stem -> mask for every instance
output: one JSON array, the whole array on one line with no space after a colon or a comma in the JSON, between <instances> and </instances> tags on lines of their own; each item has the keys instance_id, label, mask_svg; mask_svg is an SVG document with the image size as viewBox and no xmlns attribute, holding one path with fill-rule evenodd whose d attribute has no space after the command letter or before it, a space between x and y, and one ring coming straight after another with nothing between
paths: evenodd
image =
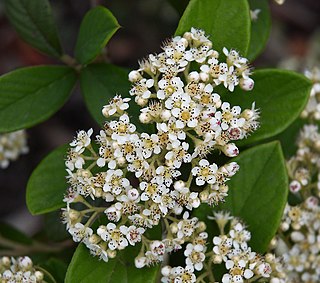
<instances>
[{"instance_id":1,"label":"stem","mask_svg":"<svg viewBox=\"0 0 320 283\"><path fill-rule=\"evenodd\" d=\"M54 277L53 277L51 273L50 273L46 270L43 268L39 266L35 266L35 270L36 269L40 271L50 279L53 283L57 283L57 282Z\"/></svg>"}]
</instances>

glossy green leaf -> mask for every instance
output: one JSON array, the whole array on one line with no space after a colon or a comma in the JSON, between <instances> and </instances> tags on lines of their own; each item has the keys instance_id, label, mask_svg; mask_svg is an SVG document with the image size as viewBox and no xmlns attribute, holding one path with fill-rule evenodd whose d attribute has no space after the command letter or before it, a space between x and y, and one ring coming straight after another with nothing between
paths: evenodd
<instances>
[{"instance_id":1,"label":"glossy green leaf","mask_svg":"<svg viewBox=\"0 0 320 283\"><path fill-rule=\"evenodd\" d=\"M6 8L6 13L10 21L18 33L28 44L49 55L56 57L60 57L62 54L62 50L57 31L52 14L50 4L48 0L5 0Z\"/></svg>"},{"instance_id":2,"label":"glossy green leaf","mask_svg":"<svg viewBox=\"0 0 320 283\"><path fill-rule=\"evenodd\" d=\"M108 9L102 6L98 6L87 13L84 18L81 24L79 33L75 49L75 56L78 61L83 64L86 64L94 60L104 47L113 35L120 27L116 19Z\"/></svg>"},{"instance_id":3,"label":"glossy green leaf","mask_svg":"<svg viewBox=\"0 0 320 283\"><path fill-rule=\"evenodd\" d=\"M28 182L27 187L26 200L29 211L34 215L42 214L56 210L64 206L63 197L66 190L67 189L65 165L65 159L67 148L67 144L56 149L43 159L33 172Z\"/></svg>"},{"instance_id":4,"label":"glossy green leaf","mask_svg":"<svg viewBox=\"0 0 320 283\"><path fill-rule=\"evenodd\" d=\"M73 87L76 81L76 76L71 68L59 66L40 66L20 69L4 75L0 77L0 132L7 132L30 127L35 125L47 119L60 109L68 98Z\"/></svg>"},{"instance_id":5,"label":"glossy green leaf","mask_svg":"<svg viewBox=\"0 0 320 283\"><path fill-rule=\"evenodd\" d=\"M246 92L237 87L234 93L228 94L225 98L232 105L239 105L243 108L250 108L253 101L255 100L256 108L260 109L261 113L260 121L261 125L259 129L246 139L238 142L239 145L245 145L271 137L275 136L287 128L299 115L303 109L308 99L311 86L311 82L301 75L291 71L271 69L267 69L265 70L259 70L255 71L252 77L255 82L255 85L252 91Z\"/></svg>"},{"instance_id":6,"label":"glossy green leaf","mask_svg":"<svg viewBox=\"0 0 320 283\"><path fill-rule=\"evenodd\" d=\"M128 72L122 68L109 64L95 64L87 66L81 73L80 80L82 93L86 104L91 114L94 118L99 124L103 124L106 119L102 114L102 110L103 106L107 104L111 98L118 94L122 95L122 97L129 97L130 82L128 80Z\"/></svg>"},{"instance_id":7,"label":"glossy green leaf","mask_svg":"<svg viewBox=\"0 0 320 283\"><path fill-rule=\"evenodd\" d=\"M64 282L65 277L67 269L67 264L64 262L56 258L49 258L48 260L40 264L42 268L43 268L48 272L49 272L54 279L55 279L55 282Z\"/></svg>"},{"instance_id":8,"label":"glossy green leaf","mask_svg":"<svg viewBox=\"0 0 320 283\"><path fill-rule=\"evenodd\" d=\"M156 282L159 266L141 269L137 269L134 265L134 257L138 253L134 253L118 254L116 258L111 260L107 263L103 261L99 261L97 258L90 255L89 250L82 244L80 244L75 252L67 272L65 283L90 283L94 282L105 283L111 283L115 282L120 283L154 283ZM130 249L130 246L125 250Z\"/></svg>"},{"instance_id":9,"label":"glossy green leaf","mask_svg":"<svg viewBox=\"0 0 320 283\"><path fill-rule=\"evenodd\" d=\"M249 46L250 38L250 28L251 22L249 10L249 6L247 0L191 0L180 20L178 27L176 31L176 35L183 35L184 32L190 31L191 27L203 29L210 37L213 42L213 47L215 50L222 51L223 47L238 49L242 55L246 55Z\"/></svg>"},{"instance_id":10,"label":"glossy green leaf","mask_svg":"<svg viewBox=\"0 0 320 283\"><path fill-rule=\"evenodd\" d=\"M252 11L259 10L258 17L255 21L253 18L251 25L251 35L249 48L247 56L249 60L254 60L264 49L268 39L271 27L271 23L270 10L268 0L249 0L249 4Z\"/></svg>"},{"instance_id":11,"label":"glossy green leaf","mask_svg":"<svg viewBox=\"0 0 320 283\"><path fill-rule=\"evenodd\" d=\"M241 217L245 222L252 233L251 245L254 251L265 252L271 240L278 229L287 198L288 190L288 180L285 163L279 141L269 143L257 146L245 151L232 160L240 164L240 171L228 181L229 189L229 195L226 199L226 201L220 208L230 210L232 215Z\"/></svg>"}]
</instances>

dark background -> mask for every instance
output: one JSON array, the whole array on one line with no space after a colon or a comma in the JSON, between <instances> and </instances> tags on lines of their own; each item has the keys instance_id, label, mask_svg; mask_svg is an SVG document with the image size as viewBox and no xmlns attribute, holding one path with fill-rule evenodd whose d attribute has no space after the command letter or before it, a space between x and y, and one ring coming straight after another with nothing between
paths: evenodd
<instances>
[{"instance_id":1,"label":"dark background","mask_svg":"<svg viewBox=\"0 0 320 283\"><path fill-rule=\"evenodd\" d=\"M161 43L167 38L174 34L179 18L177 11L165 0L118 0L100 1L78 0L56 0L51 2L63 45L67 53L72 54L79 26L84 15L93 5L102 4L109 8L116 17L122 27L110 41L104 55L110 63L135 69L138 65L138 61L150 53L159 52ZM32 171L42 158L57 146L71 141L77 130L89 128L96 124L90 116L85 107L77 86L71 98L62 109L46 122L27 130L30 152L11 164L6 170L0 170L0 219L9 222L30 234L35 233L42 223L41 217L32 217L27 211L25 203L25 190L28 178ZM295 69L302 71L305 67L320 66L319 56L320 44L320 0L286 0L285 4L280 6L270 1L272 13L272 29L269 41L265 51L256 62L251 62L255 68L264 67L274 67L278 66ZM20 67L45 64L58 64L60 63L39 53L25 43L20 39L6 18L2 0L0 0L0 75Z\"/></svg>"}]
</instances>

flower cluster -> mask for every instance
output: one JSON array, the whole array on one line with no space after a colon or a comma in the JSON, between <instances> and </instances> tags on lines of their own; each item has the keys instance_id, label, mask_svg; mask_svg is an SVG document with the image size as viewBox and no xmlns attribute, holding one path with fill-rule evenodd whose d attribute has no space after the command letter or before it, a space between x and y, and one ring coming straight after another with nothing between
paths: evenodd
<instances>
[{"instance_id":1,"label":"flower cluster","mask_svg":"<svg viewBox=\"0 0 320 283\"><path fill-rule=\"evenodd\" d=\"M316 120L319 121L320 119L320 69L317 67L315 67L311 70L306 70L305 72L305 76L312 81L313 85L310 93L310 97L307 105L303 111L301 115L302 118L308 118L312 120Z\"/></svg>"},{"instance_id":2,"label":"flower cluster","mask_svg":"<svg viewBox=\"0 0 320 283\"><path fill-rule=\"evenodd\" d=\"M320 192L320 133L315 121L320 120L320 70L316 67L311 71L306 71L305 74L313 83L308 104L303 111L301 117L307 119L297 139L297 149L296 153L287 163L288 172L290 180L289 189L292 197L286 206L278 233L273 242L272 247L277 254L281 254L283 259L285 272L293 283L304 282L312 283L319 282L320 276L320 208L319 204Z\"/></svg>"},{"instance_id":3,"label":"flower cluster","mask_svg":"<svg viewBox=\"0 0 320 283\"><path fill-rule=\"evenodd\" d=\"M4 257L0 258L0 283L21 283L25 282L32 283L39 283L44 282L44 274L40 271L36 270L31 259L27 256L15 258Z\"/></svg>"},{"instance_id":4,"label":"flower cluster","mask_svg":"<svg viewBox=\"0 0 320 283\"><path fill-rule=\"evenodd\" d=\"M161 282L165 283L176 282L196 282L196 277L195 272L200 271L204 271L201 275L202 282L206 282L205 278L215 283L217 279L213 273L213 265L217 265L221 264L225 267L226 273L222 275L222 283L247 282L254 280L261 282L287 282L278 258L271 254L263 256L256 253L249 247L248 242L251 238L251 234L240 219L230 216L230 214L225 212L214 213L214 217L208 218L215 220L220 230L220 235L213 237L213 248L209 251L207 242L208 234L200 230L201 224L196 218L192 219L197 227L194 234L188 236L188 243L184 252L185 260L185 267L180 266L176 267L166 266L161 269L162 277ZM175 225L171 225L171 231L174 235L177 231Z\"/></svg>"},{"instance_id":5,"label":"flower cluster","mask_svg":"<svg viewBox=\"0 0 320 283\"><path fill-rule=\"evenodd\" d=\"M290 181L290 191L295 197L295 204L287 204L283 217L279 232L273 243L276 252L283 256L285 271L290 278L290 282L309 282L307 283L319 282L320 274L320 211L319 201L320 193L320 134L316 125L304 125L298 138L298 149L296 155L287 162Z\"/></svg>"},{"instance_id":6,"label":"flower cluster","mask_svg":"<svg viewBox=\"0 0 320 283\"><path fill-rule=\"evenodd\" d=\"M71 143L66 162L68 182L70 186L65 196L66 208L62 211L63 220L74 241L84 243L92 253L105 261L116 256L119 250L142 243L140 252L135 261L137 267L149 266L164 260L165 254L181 249L183 244L187 244L185 252L187 268L176 272L189 274L193 279L192 270L201 270L206 248L204 244L207 236L204 223L190 215L193 209L204 203L214 206L225 199L228 193L227 181L238 171L239 166L234 162L219 166L208 159L210 153L215 150L231 157L238 155L239 151L234 142L246 137L258 127L259 112L253 104L251 108L242 110L239 106L232 106L227 102L222 101L220 95L213 90L219 85L233 91L238 85L245 90L250 90L254 84L250 76L250 70L247 59L240 56L237 51L224 48L225 62L219 61L219 53L212 49L212 43L203 31L192 28L190 32L185 33L183 37L175 37L164 44L162 53L153 55L142 61L138 70L130 72L129 79L132 83L130 94L141 108L138 123L133 123L136 117L130 117L130 99L117 95L102 109L102 113L108 120L96 138L96 144L92 140L93 130L81 130ZM149 240L145 232L150 228L159 225L160 221L163 227L163 236L161 240ZM139 134L138 129L148 127L153 130ZM98 219L100 224L96 227L92 225Z\"/></svg>"},{"instance_id":7,"label":"flower cluster","mask_svg":"<svg viewBox=\"0 0 320 283\"><path fill-rule=\"evenodd\" d=\"M26 134L24 130L3 134L0 134L0 168L4 168L8 167L10 161L14 161L18 158L20 154L24 154L28 152L28 150L26 138Z\"/></svg>"}]
</instances>

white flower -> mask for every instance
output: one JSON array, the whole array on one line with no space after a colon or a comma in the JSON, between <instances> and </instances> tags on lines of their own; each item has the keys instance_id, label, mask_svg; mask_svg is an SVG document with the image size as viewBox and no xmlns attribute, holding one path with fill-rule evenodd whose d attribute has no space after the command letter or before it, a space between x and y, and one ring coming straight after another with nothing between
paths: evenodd
<instances>
[{"instance_id":1,"label":"white flower","mask_svg":"<svg viewBox=\"0 0 320 283\"><path fill-rule=\"evenodd\" d=\"M91 142L90 136L92 135L93 131L93 129L92 128L87 131L86 133L84 130L82 130L77 133L77 137L69 144L73 147L75 147L74 150L74 151L78 153L82 153L85 149L85 148L89 146Z\"/></svg>"},{"instance_id":2,"label":"white flower","mask_svg":"<svg viewBox=\"0 0 320 283\"><path fill-rule=\"evenodd\" d=\"M26 135L26 132L23 130L19 130L21 131L17 131L9 133L0 134L0 168L6 168L9 166L9 162L12 161L16 160L19 156L21 154L26 154L28 151Z\"/></svg>"},{"instance_id":3,"label":"white flower","mask_svg":"<svg viewBox=\"0 0 320 283\"><path fill-rule=\"evenodd\" d=\"M82 169L83 166L85 162L82 156L72 148L71 147L67 155L67 159L65 163L65 164L72 172L75 168L78 169Z\"/></svg>"},{"instance_id":4,"label":"white flower","mask_svg":"<svg viewBox=\"0 0 320 283\"><path fill-rule=\"evenodd\" d=\"M196 228L196 223L197 225L198 219L195 217L191 218L193 219L188 219L189 217L189 213L187 212L186 211L183 215L183 220L179 221L177 225L178 230L177 232L177 236L180 240L181 239L185 237L190 237L194 232Z\"/></svg>"},{"instance_id":5,"label":"white flower","mask_svg":"<svg viewBox=\"0 0 320 283\"><path fill-rule=\"evenodd\" d=\"M103 190L106 192L110 192L115 195L119 195L124 189L129 187L130 185L129 179L121 177L123 176L123 171L120 169L113 170L111 169L107 171L107 174L105 178L105 183L103 187Z\"/></svg>"},{"instance_id":6,"label":"white flower","mask_svg":"<svg viewBox=\"0 0 320 283\"><path fill-rule=\"evenodd\" d=\"M179 94L183 93L183 87L184 85L182 81L179 77L175 77L169 80L163 79L158 82L159 89L157 93L157 97L162 100L174 94Z\"/></svg>"},{"instance_id":7,"label":"white flower","mask_svg":"<svg viewBox=\"0 0 320 283\"><path fill-rule=\"evenodd\" d=\"M107 226L100 226L97 231L97 233L102 239L108 243L108 246L110 250L114 250L118 249L121 250L128 246L128 242L124 234L121 230L126 231L124 227L126 226L120 226L119 230L116 225L113 223L108 223Z\"/></svg>"},{"instance_id":8,"label":"white flower","mask_svg":"<svg viewBox=\"0 0 320 283\"><path fill-rule=\"evenodd\" d=\"M130 244L134 246L136 243L141 242L141 236L145 231L145 229L140 227L138 228L135 226L133 225L129 227L123 226L120 227L121 232L126 236Z\"/></svg>"},{"instance_id":9,"label":"white flower","mask_svg":"<svg viewBox=\"0 0 320 283\"><path fill-rule=\"evenodd\" d=\"M146 99L150 98L151 94L151 91L149 90L154 84L154 80L152 79L145 79L143 78L135 84L133 88L129 91L130 95L140 97L144 99Z\"/></svg>"},{"instance_id":10,"label":"white flower","mask_svg":"<svg viewBox=\"0 0 320 283\"><path fill-rule=\"evenodd\" d=\"M210 165L210 163L205 159L201 159L199 162L200 167L194 167L191 172L195 176L197 176L196 180L196 184L199 186L201 186L205 184L206 182L210 184L214 184L216 180L215 176L215 172L216 174L218 168L216 164L214 163Z\"/></svg>"},{"instance_id":11,"label":"white flower","mask_svg":"<svg viewBox=\"0 0 320 283\"><path fill-rule=\"evenodd\" d=\"M120 144L122 144L128 140L131 133L135 132L136 128L136 126L130 123L130 122L129 118L127 114L122 114L124 115L120 116L119 121L112 121L109 123L109 127L111 128L113 132L112 133L111 138L116 141Z\"/></svg>"},{"instance_id":12,"label":"white flower","mask_svg":"<svg viewBox=\"0 0 320 283\"><path fill-rule=\"evenodd\" d=\"M197 244L198 245L194 245L190 243L186 246L186 249L184 253L184 254L186 257L186 265L188 266L192 266L198 271L202 270L203 268L203 261L205 260L205 256L204 251L205 253L205 247L201 245Z\"/></svg>"},{"instance_id":13,"label":"white flower","mask_svg":"<svg viewBox=\"0 0 320 283\"><path fill-rule=\"evenodd\" d=\"M123 98L119 95L116 95L115 97L111 99L108 105L103 106L102 113L106 118L107 118L115 114L116 113L122 114L124 110L128 109L129 108L129 104L127 103L132 99L128 98Z\"/></svg>"},{"instance_id":14,"label":"white flower","mask_svg":"<svg viewBox=\"0 0 320 283\"><path fill-rule=\"evenodd\" d=\"M74 241L77 242L88 240L86 239L93 234L93 230L90 228L85 226L81 223L76 223L74 226L69 229L69 232L72 236Z\"/></svg>"}]
</instances>

